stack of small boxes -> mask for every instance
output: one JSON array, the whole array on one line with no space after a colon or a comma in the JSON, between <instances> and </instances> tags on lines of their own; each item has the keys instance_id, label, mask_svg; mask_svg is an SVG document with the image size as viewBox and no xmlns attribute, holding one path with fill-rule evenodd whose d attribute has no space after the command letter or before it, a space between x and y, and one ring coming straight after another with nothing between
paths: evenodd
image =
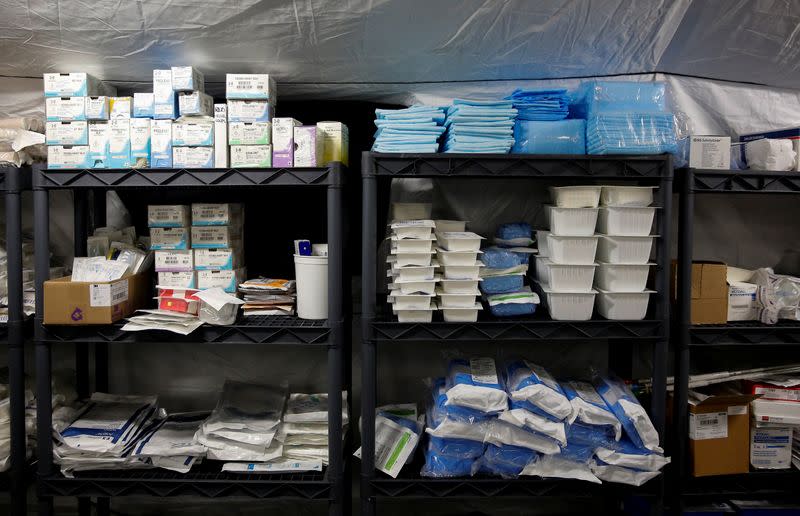
<instances>
[{"instance_id":1,"label":"stack of small boxes","mask_svg":"<svg viewBox=\"0 0 800 516\"><path fill-rule=\"evenodd\" d=\"M433 313L437 306L433 299L437 282L441 279L436 273L437 263L433 261L433 243L436 239L433 233L436 226L433 220L407 220L391 222L391 249L387 261L389 268L387 275L390 279L388 300L399 322L431 322Z\"/></svg>"},{"instance_id":2,"label":"stack of small boxes","mask_svg":"<svg viewBox=\"0 0 800 516\"><path fill-rule=\"evenodd\" d=\"M305 126L300 122L292 118L274 118L272 128L273 154L272 167L319 167L333 161L342 162L346 167L349 163L348 154L349 137L347 126L339 122L320 122L315 125Z\"/></svg>"},{"instance_id":3,"label":"stack of small boxes","mask_svg":"<svg viewBox=\"0 0 800 516\"><path fill-rule=\"evenodd\" d=\"M275 80L267 74L226 74L226 93L228 118L227 141L230 146L230 166L234 168L266 168L272 166L272 122L277 96Z\"/></svg>"},{"instance_id":4,"label":"stack of small boxes","mask_svg":"<svg viewBox=\"0 0 800 516\"><path fill-rule=\"evenodd\" d=\"M238 285L245 277L243 258L243 210L241 204L221 204L197 203L190 206L180 205L152 205L148 207L148 223L151 235L151 247L155 252L155 269L158 275L158 285L164 287L205 289L219 287L230 293L235 293Z\"/></svg>"},{"instance_id":5,"label":"stack of small boxes","mask_svg":"<svg viewBox=\"0 0 800 516\"><path fill-rule=\"evenodd\" d=\"M204 81L202 73L191 67L172 67L170 71L173 97L177 99L179 118L172 123L172 142L173 168L215 168L214 153L215 139L214 108L213 99L204 93Z\"/></svg>"}]
</instances>

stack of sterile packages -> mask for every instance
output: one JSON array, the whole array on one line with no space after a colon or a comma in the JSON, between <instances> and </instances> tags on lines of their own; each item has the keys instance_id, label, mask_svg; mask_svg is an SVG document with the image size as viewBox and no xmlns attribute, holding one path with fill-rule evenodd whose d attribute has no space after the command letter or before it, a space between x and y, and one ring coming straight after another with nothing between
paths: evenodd
<instances>
[{"instance_id":1,"label":"stack of sterile packages","mask_svg":"<svg viewBox=\"0 0 800 516\"><path fill-rule=\"evenodd\" d=\"M521 316L533 314L540 301L538 295L532 292L529 286L525 286L525 279L529 266L530 255L536 251L529 247L533 242L531 227L526 222L504 224L498 227L494 240L495 246L485 249L480 259L485 266L480 272L482 280L480 287L484 300L492 314L499 317Z\"/></svg>"},{"instance_id":2,"label":"stack of sterile packages","mask_svg":"<svg viewBox=\"0 0 800 516\"><path fill-rule=\"evenodd\" d=\"M425 462L421 475L432 477L450 477L485 475L513 478L522 475L578 479L598 483L604 481L640 485L658 475L661 468L669 462L658 445L659 437L644 410L624 383L618 380L595 375L593 382L558 382L542 367L524 360L513 361L506 365L502 383L493 359L482 357L469 360L451 360L447 378L434 381L432 402L429 408Z\"/></svg>"},{"instance_id":3,"label":"stack of sterile packages","mask_svg":"<svg viewBox=\"0 0 800 516\"><path fill-rule=\"evenodd\" d=\"M243 295L244 301L242 308L244 316L294 315L296 299L296 285L295 280L275 279L259 277L239 284L238 290Z\"/></svg>"},{"instance_id":4,"label":"stack of sterile packages","mask_svg":"<svg viewBox=\"0 0 800 516\"><path fill-rule=\"evenodd\" d=\"M283 458L288 461L302 461L327 465L329 460L328 393L307 394L303 393L294 393L289 396L283 418L276 437L283 444ZM349 423L349 415L346 392L342 392L342 418L343 436Z\"/></svg>"},{"instance_id":5,"label":"stack of sterile packages","mask_svg":"<svg viewBox=\"0 0 800 516\"><path fill-rule=\"evenodd\" d=\"M399 322L431 322L433 313L437 306L433 299L440 276L435 273L438 263L432 260L434 253L433 244L436 240L434 233L437 224L432 220L401 220L390 223L390 237L391 244L390 253L387 257L388 268L387 275L390 279L388 300Z\"/></svg>"},{"instance_id":6,"label":"stack of sterile packages","mask_svg":"<svg viewBox=\"0 0 800 516\"><path fill-rule=\"evenodd\" d=\"M517 109L517 120L536 121L559 121L567 118L569 111L569 101L566 89L552 89L530 90L517 89L505 99L512 101L514 109Z\"/></svg>"},{"instance_id":7,"label":"stack of sterile packages","mask_svg":"<svg viewBox=\"0 0 800 516\"><path fill-rule=\"evenodd\" d=\"M447 130L442 145L442 151L449 153L508 153L514 143L513 133L514 123L517 113L511 100L479 100L455 99L452 105L447 108L447 116L445 122Z\"/></svg>"},{"instance_id":8,"label":"stack of sterile packages","mask_svg":"<svg viewBox=\"0 0 800 516\"><path fill-rule=\"evenodd\" d=\"M371 150L375 152L396 153L435 153L439 151L439 137L444 133L445 111L440 107L416 105L408 108L395 110L381 109L376 109L376 117L375 124L377 129L374 135L375 141Z\"/></svg>"},{"instance_id":9,"label":"stack of sterile packages","mask_svg":"<svg viewBox=\"0 0 800 516\"><path fill-rule=\"evenodd\" d=\"M475 322L482 307L476 298L481 294L478 288L479 281L478 255L483 237L473 232L465 231L466 223L461 221L437 221L436 233L437 243L436 253L439 263L443 265L445 276L436 292L438 305L446 322Z\"/></svg>"},{"instance_id":10,"label":"stack of sterile packages","mask_svg":"<svg viewBox=\"0 0 800 516\"><path fill-rule=\"evenodd\" d=\"M552 90L517 90L505 99L513 101L513 107L518 110L517 118L514 127L514 145L511 152L527 154L586 154L585 137L585 120L579 119L566 120L569 110L569 101L566 89L554 89Z\"/></svg>"}]
</instances>

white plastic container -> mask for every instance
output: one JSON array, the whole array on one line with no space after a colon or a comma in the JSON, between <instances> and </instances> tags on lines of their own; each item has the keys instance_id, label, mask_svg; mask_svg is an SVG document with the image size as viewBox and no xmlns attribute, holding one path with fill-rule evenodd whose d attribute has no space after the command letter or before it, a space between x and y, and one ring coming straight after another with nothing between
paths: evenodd
<instances>
[{"instance_id":1,"label":"white plastic container","mask_svg":"<svg viewBox=\"0 0 800 516\"><path fill-rule=\"evenodd\" d=\"M409 220L407 221L397 221L390 224L390 228L394 236L398 239L431 239L435 223L431 220Z\"/></svg>"},{"instance_id":2,"label":"white plastic container","mask_svg":"<svg viewBox=\"0 0 800 516\"><path fill-rule=\"evenodd\" d=\"M551 262L548 257L540 256L535 256L535 272L537 281L541 283L548 283L549 275L549 265Z\"/></svg>"},{"instance_id":3,"label":"white plastic container","mask_svg":"<svg viewBox=\"0 0 800 516\"><path fill-rule=\"evenodd\" d=\"M610 320L641 320L645 318L650 296L654 291L649 290L642 292L630 293L632 292L608 292L600 289L598 296L597 305L598 313L603 317Z\"/></svg>"},{"instance_id":4,"label":"white plastic container","mask_svg":"<svg viewBox=\"0 0 800 516\"><path fill-rule=\"evenodd\" d=\"M561 264L550 262L547 258L541 262L537 260L537 279L547 284L551 290L561 292L584 292L591 291L597 265L595 264L586 265L568 264ZM541 264L543 271L543 277L539 278L538 272Z\"/></svg>"},{"instance_id":5,"label":"white plastic container","mask_svg":"<svg viewBox=\"0 0 800 516\"><path fill-rule=\"evenodd\" d=\"M623 236L615 236L601 235L599 240L597 252L597 260L601 262L621 264L646 264L649 262L654 236L643 237Z\"/></svg>"},{"instance_id":6,"label":"white plastic container","mask_svg":"<svg viewBox=\"0 0 800 516\"><path fill-rule=\"evenodd\" d=\"M401 293L400 291L394 290L387 296L387 300L392 304L394 309L413 310L422 309L426 310L432 307L433 295L431 294L414 294L406 295Z\"/></svg>"},{"instance_id":7,"label":"white plastic container","mask_svg":"<svg viewBox=\"0 0 800 516\"><path fill-rule=\"evenodd\" d=\"M297 301L297 316L302 319L320 320L328 318L328 256L306 256L294 254Z\"/></svg>"},{"instance_id":8,"label":"white plastic container","mask_svg":"<svg viewBox=\"0 0 800 516\"><path fill-rule=\"evenodd\" d=\"M466 265L446 266L442 267L444 279L449 280L479 280L480 276L480 268L484 266L481 262L476 262L472 265Z\"/></svg>"},{"instance_id":9,"label":"white plastic container","mask_svg":"<svg viewBox=\"0 0 800 516\"><path fill-rule=\"evenodd\" d=\"M455 265L458 266L471 266L476 264L478 254L483 254L479 251L448 251L441 248L436 249L438 259L442 265L447 266Z\"/></svg>"},{"instance_id":10,"label":"white plastic container","mask_svg":"<svg viewBox=\"0 0 800 516\"><path fill-rule=\"evenodd\" d=\"M454 294L444 293L442 289L438 288L435 294L438 296L440 308L469 308L473 307L476 301L476 297L480 295L480 293L477 289L473 292L468 294Z\"/></svg>"},{"instance_id":11,"label":"white plastic container","mask_svg":"<svg viewBox=\"0 0 800 516\"><path fill-rule=\"evenodd\" d=\"M646 236L650 235L653 223L656 207L604 207L600 209L597 224L598 232L610 235L633 236Z\"/></svg>"},{"instance_id":12,"label":"white plastic container","mask_svg":"<svg viewBox=\"0 0 800 516\"><path fill-rule=\"evenodd\" d=\"M437 235L439 246L448 251L478 251L480 248L480 242L484 238L474 232L438 232Z\"/></svg>"},{"instance_id":13,"label":"white plastic container","mask_svg":"<svg viewBox=\"0 0 800 516\"><path fill-rule=\"evenodd\" d=\"M589 236L594 234L597 223L599 208L566 208L549 205L545 205L544 208L546 220L551 233L556 235L567 236Z\"/></svg>"},{"instance_id":14,"label":"white plastic container","mask_svg":"<svg viewBox=\"0 0 800 516\"><path fill-rule=\"evenodd\" d=\"M434 252L433 251L421 253L396 253L393 251L387 258L387 262L394 263L397 267L414 266L430 266Z\"/></svg>"},{"instance_id":15,"label":"white plastic container","mask_svg":"<svg viewBox=\"0 0 800 516\"><path fill-rule=\"evenodd\" d=\"M597 292L594 290L583 292L556 292L542 285L542 289L546 295L548 311L552 320L577 321L591 320L595 299Z\"/></svg>"},{"instance_id":16,"label":"white plastic container","mask_svg":"<svg viewBox=\"0 0 800 516\"><path fill-rule=\"evenodd\" d=\"M536 240L538 251L538 256L543 257L549 257L549 250L547 240L547 238L550 232L545 230L536 230Z\"/></svg>"},{"instance_id":17,"label":"white plastic container","mask_svg":"<svg viewBox=\"0 0 800 516\"><path fill-rule=\"evenodd\" d=\"M426 280L430 280L434 279L436 266L432 264L431 266L419 266L393 267L387 272L387 276L390 276L402 281Z\"/></svg>"},{"instance_id":18,"label":"white plastic container","mask_svg":"<svg viewBox=\"0 0 800 516\"><path fill-rule=\"evenodd\" d=\"M604 206L616 206L645 207L649 206L653 203L654 191L657 187L651 186L617 186L603 185L601 193L601 204Z\"/></svg>"},{"instance_id":19,"label":"white plastic container","mask_svg":"<svg viewBox=\"0 0 800 516\"><path fill-rule=\"evenodd\" d=\"M440 281L440 285L443 292L447 294L470 294L478 292L479 279L460 280L442 279Z\"/></svg>"},{"instance_id":20,"label":"white plastic container","mask_svg":"<svg viewBox=\"0 0 800 516\"><path fill-rule=\"evenodd\" d=\"M577 264L589 265L595 263L595 256L598 245L599 236L574 237L576 236L561 236L550 234L547 239L549 252L550 261L554 263Z\"/></svg>"},{"instance_id":21,"label":"white plastic container","mask_svg":"<svg viewBox=\"0 0 800 516\"><path fill-rule=\"evenodd\" d=\"M422 281L415 280L409 281L402 281L398 280L387 286L392 290L399 290L401 294L407 295L412 294L434 294L436 284L438 281L439 277L435 276L434 280Z\"/></svg>"},{"instance_id":22,"label":"white plastic container","mask_svg":"<svg viewBox=\"0 0 800 516\"><path fill-rule=\"evenodd\" d=\"M394 314L396 315L399 323L430 323L432 320L433 311L437 309L433 305L427 309L393 309Z\"/></svg>"},{"instance_id":23,"label":"white plastic container","mask_svg":"<svg viewBox=\"0 0 800 516\"><path fill-rule=\"evenodd\" d=\"M645 290L650 268L653 263L643 264L625 264L599 263L596 278L596 285L598 289L614 292L641 292Z\"/></svg>"},{"instance_id":24,"label":"white plastic container","mask_svg":"<svg viewBox=\"0 0 800 516\"><path fill-rule=\"evenodd\" d=\"M466 221L444 220L435 220L435 230L437 233L442 232L462 232L466 231Z\"/></svg>"},{"instance_id":25,"label":"white plastic container","mask_svg":"<svg viewBox=\"0 0 800 516\"><path fill-rule=\"evenodd\" d=\"M472 307L464 308L446 308L442 307L440 308L443 314L443 318L445 322L476 322L478 317L478 312L482 309L482 305L477 301Z\"/></svg>"},{"instance_id":26,"label":"white plastic container","mask_svg":"<svg viewBox=\"0 0 800 516\"><path fill-rule=\"evenodd\" d=\"M435 241L431 236L427 239L400 239L396 237L391 237L392 249L397 253L421 253L433 251L433 242Z\"/></svg>"},{"instance_id":27,"label":"white plastic container","mask_svg":"<svg viewBox=\"0 0 800 516\"><path fill-rule=\"evenodd\" d=\"M601 190L600 186L587 185L583 186L575 186L549 187L551 198L554 204L559 207L572 208L595 208L599 205Z\"/></svg>"}]
</instances>

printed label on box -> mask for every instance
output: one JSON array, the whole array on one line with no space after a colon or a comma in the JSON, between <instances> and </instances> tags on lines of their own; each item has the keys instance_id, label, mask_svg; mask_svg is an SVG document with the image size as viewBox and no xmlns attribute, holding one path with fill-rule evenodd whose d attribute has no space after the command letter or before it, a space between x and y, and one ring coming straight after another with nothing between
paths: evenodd
<instances>
[{"instance_id":1,"label":"printed label on box","mask_svg":"<svg viewBox=\"0 0 800 516\"><path fill-rule=\"evenodd\" d=\"M473 381L478 383L493 384L497 384L498 380L496 374L496 368L494 360L488 357L470 358L470 370Z\"/></svg>"},{"instance_id":2,"label":"printed label on box","mask_svg":"<svg viewBox=\"0 0 800 516\"><path fill-rule=\"evenodd\" d=\"M90 284L90 307L110 307L128 300L128 280L122 280L112 283L94 284Z\"/></svg>"},{"instance_id":3,"label":"printed label on box","mask_svg":"<svg viewBox=\"0 0 800 516\"><path fill-rule=\"evenodd\" d=\"M689 437L693 440L702 440L728 438L727 412L717 412L715 413L709 413L701 414L689 413Z\"/></svg>"}]
</instances>

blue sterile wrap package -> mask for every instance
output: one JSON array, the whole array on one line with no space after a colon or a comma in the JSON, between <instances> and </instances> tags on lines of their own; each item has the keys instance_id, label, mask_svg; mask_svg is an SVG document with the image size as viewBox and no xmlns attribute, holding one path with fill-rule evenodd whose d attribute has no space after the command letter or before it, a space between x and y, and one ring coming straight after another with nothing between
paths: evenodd
<instances>
[{"instance_id":1,"label":"blue sterile wrap package","mask_svg":"<svg viewBox=\"0 0 800 516\"><path fill-rule=\"evenodd\" d=\"M635 445L628 438L623 438L618 442L608 443L598 446L595 451L598 463L629 468L644 471L659 471L666 465L670 463L670 458L666 457L662 454L643 449Z\"/></svg>"},{"instance_id":2,"label":"blue sterile wrap package","mask_svg":"<svg viewBox=\"0 0 800 516\"><path fill-rule=\"evenodd\" d=\"M613 430L609 427L604 427L587 425L577 422L575 422L566 426L567 442L591 446L595 448L600 447L612 448L617 442L614 438Z\"/></svg>"},{"instance_id":3,"label":"blue sterile wrap package","mask_svg":"<svg viewBox=\"0 0 800 516\"><path fill-rule=\"evenodd\" d=\"M445 478L470 476L475 459L469 458L455 457L436 453L429 444L425 451L425 463L420 473L422 477L441 478Z\"/></svg>"},{"instance_id":4,"label":"blue sterile wrap package","mask_svg":"<svg viewBox=\"0 0 800 516\"><path fill-rule=\"evenodd\" d=\"M474 422L480 420L488 419L491 415L479 410L454 404L448 404L446 378L438 378L434 380L432 405L430 409L429 420L429 425L435 428L444 417L466 422Z\"/></svg>"},{"instance_id":5,"label":"blue sterile wrap package","mask_svg":"<svg viewBox=\"0 0 800 516\"><path fill-rule=\"evenodd\" d=\"M518 119L515 124L514 131L514 138L515 142L511 152L518 154L572 154L581 155L586 154L586 121L581 119L571 119L552 122L546 122L523 120Z\"/></svg>"},{"instance_id":6,"label":"blue sterile wrap package","mask_svg":"<svg viewBox=\"0 0 800 516\"><path fill-rule=\"evenodd\" d=\"M487 268L494 269L504 269L514 267L523 263L519 254L509 250L497 247L491 247L484 250L483 254L480 255L480 260Z\"/></svg>"},{"instance_id":7,"label":"blue sterile wrap package","mask_svg":"<svg viewBox=\"0 0 800 516\"><path fill-rule=\"evenodd\" d=\"M455 99L452 106L447 107L444 125L447 129L442 141L442 151L449 153L508 153L514 143L513 134L514 121L516 117L517 111L510 100L490 100L486 101L463 99Z\"/></svg>"},{"instance_id":8,"label":"blue sterile wrap package","mask_svg":"<svg viewBox=\"0 0 800 516\"><path fill-rule=\"evenodd\" d=\"M530 224L523 222L517 222L515 223L511 223L501 224L497 229L495 235L497 237L504 240L511 240L521 238L531 238L533 229Z\"/></svg>"},{"instance_id":9,"label":"blue sterile wrap package","mask_svg":"<svg viewBox=\"0 0 800 516\"><path fill-rule=\"evenodd\" d=\"M507 395L499 381L494 360L488 357L476 357L468 360L464 359L455 359L449 362L446 386L446 406L454 405L471 409L487 414L498 413L507 409L508 405Z\"/></svg>"},{"instance_id":10,"label":"blue sterile wrap package","mask_svg":"<svg viewBox=\"0 0 800 516\"><path fill-rule=\"evenodd\" d=\"M481 292L488 295L491 294L498 294L518 292L523 289L524 283L524 276L521 274L509 274L507 275L484 277L483 279L479 284ZM512 255L514 253L508 253Z\"/></svg>"},{"instance_id":11,"label":"blue sterile wrap package","mask_svg":"<svg viewBox=\"0 0 800 516\"><path fill-rule=\"evenodd\" d=\"M498 446L493 444L488 444L484 453L473 465L473 474L499 476L503 478L513 478L518 477L524 467L531 462L537 460L539 454L531 450L524 448L515 446L505 445Z\"/></svg>"},{"instance_id":12,"label":"blue sterile wrap package","mask_svg":"<svg viewBox=\"0 0 800 516\"><path fill-rule=\"evenodd\" d=\"M557 421L563 420L571 415L572 407L560 385L545 368L525 360L516 360L508 363L505 369L506 387L512 400L520 402L528 402L537 414L539 413Z\"/></svg>"},{"instance_id":13,"label":"blue sterile wrap package","mask_svg":"<svg viewBox=\"0 0 800 516\"><path fill-rule=\"evenodd\" d=\"M569 97L566 89L548 89L528 90L518 89L505 99L513 101L513 107L518 110L517 119L523 120L556 121L561 120L567 117L569 113Z\"/></svg>"},{"instance_id":14,"label":"blue sterile wrap package","mask_svg":"<svg viewBox=\"0 0 800 516\"><path fill-rule=\"evenodd\" d=\"M577 462L585 463L592 459L595 454L595 449L594 445L575 442L568 442L567 446L563 447L560 454L563 458Z\"/></svg>"},{"instance_id":15,"label":"blue sterile wrap package","mask_svg":"<svg viewBox=\"0 0 800 516\"><path fill-rule=\"evenodd\" d=\"M399 153L434 153L439 151L439 138L445 131L443 125L445 118L444 108L432 106L411 106L413 107L398 110L376 109L376 117L375 124L377 129L374 135L375 141L371 150L376 152Z\"/></svg>"},{"instance_id":16,"label":"blue sterile wrap package","mask_svg":"<svg viewBox=\"0 0 800 516\"><path fill-rule=\"evenodd\" d=\"M514 292L495 294L484 294L483 298L493 315L499 317L510 317L530 315L534 314L540 301L538 294L532 292L529 287L525 287L520 290Z\"/></svg>"},{"instance_id":17,"label":"blue sterile wrap package","mask_svg":"<svg viewBox=\"0 0 800 516\"><path fill-rule=\"evenodd\" d=\"M659 436L644 408L640 404L629 388L623 381L616 377L595 375L593 382L598 393L606 402L611 410L617 417L622 425L625 434L636 447L656 452L663 453L663 449L659 445Z\"/></svg>"},{"instance_id":18,"label":"blue sterile wrap package","mask_svg":"<svg viewBox=\"0 0 800 516\"><path fill-rule=\"evenodd\" d=\"M579 423L585 425L599 427L597 431L611 435L615 440L619 440L621 436L621 423L608 406L604 399L599 395L591 383L578 381L565 381L560 384L573 409L570 419L570 423Z\"/></svg>"},{"instance_id":19,"label":"blue sterile wrap package","mask_svg":"<svg viewBox=\"0 0 800 516\"><path fill-rule=\"evenodd\" d=\"M429 436L429 449L438 455L445 455L450 457L469 458L479 458L484 452L484 444L481 442L465 439L444 438L432 436Z\"/></svg>"},{"instance_id":20,"label":"blue sterile wrap package","mask_svg":"<svg viewBox=\"0 0 800 516\"><path fill-rule=\"evenodd\" d=\"M586 127L586 149L588 154L640 154L677 153L677 143L674 114L668 113L651 113L629 112L591 115L587 118Z\"/></svg>"},{"instance_id":21,"label":"blue sterile wrap package","mask_svg":"<svg viewBox=\"0 0 800 516\"><path fill-rule=\"evenodd\" d=\"M587 81L582 83L573 95L570 104L570 117L575 118L585 118L591 115L603 113L624 113L628 112L647 113L662 113L666 111L666 86L664 82L607 81Z\"/></svg>"}]
</instances>

